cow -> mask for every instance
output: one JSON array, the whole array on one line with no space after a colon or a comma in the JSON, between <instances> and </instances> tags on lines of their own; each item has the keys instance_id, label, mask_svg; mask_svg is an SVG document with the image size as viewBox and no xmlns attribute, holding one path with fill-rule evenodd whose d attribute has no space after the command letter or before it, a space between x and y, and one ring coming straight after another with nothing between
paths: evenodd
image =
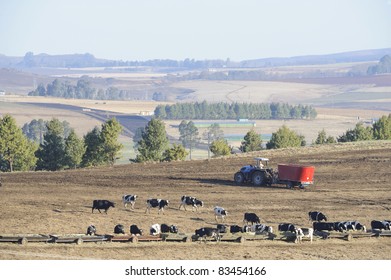
<instances>
[{"instance_id":1,"label":"cow","mask_svg":"<svg viewBox=\"0 0 391 280\"><path fill-rule=\"evenodd\" d=\"M335 225L335 223L331 222L314 222L313 225L313 229L317 231L332 231L336 230Z\"/></svg>"},{"instance_id":2,"label":"cow","mask_svg":"<svg viewBox=\"0 0 391 280\"><path fill-rule=\"evenodd\" d=\"M161 224L161 233L178 233L178 227L175 225L168 226L167 224Z\"/></svg>"},{"instance_id":3,"label":"cow","mask_svg":"<svg viewBox=\"0 0 391 280\"><path fill-rule=\"evenodd\" d=\"M327 217L322 213L318 211L313 211L308 213L309 219L310 222L317 221L315 222L319 222L323 221L327 222Z\"/></svg>"},{"instance_id":4,"label":"cow","mask_svg":"<svg viewBox=\"0 0 391 280\"><path fill-rule=\"evenodd\" d=\"M124 205L125 208L127 208L127 205L130 204L132 210L134 210L134 205L136 200L138 196L137 195L133 195L129 194L127 195L123 195L122 197L122 201Z\"/></svg>"},{"instance_id":5,"label":"cow","mask_svg":"<svg viewBox=\"0 0 391 280\"><path fill-rule=\"evenodd\" d=\"M214 207L215 219L217 223L217 217L220 217L224 223L224 220L228 213L224 208L217 206Z\"/></svg>"},{"instance_id":6,"label":"cow","mask_svg":"<svg viewBox=\"0 0 391 280\"><path fill-rule=\"evenodd\" d=\"M334 225L334 230L337 231L342 232L346 232L348 230L347 226L348 225L344 223L346 222L335 222L333 223Z\"/></svg>"},{"instance_id":7,"label":"cow","mask_svg":"<svg viewBox=\"0 0 391 280\"><path fill-rule=\"evenodd\" d=\"M236 233L240 232L243 233L243 228L241 226L237 225L231 225L230 228L230 233Z\"/></svg>"},{"instance_id":8,"label":"cow","mask_svg":"<svg viewBox=\"0 0 391 280\"><path fill-rule=\"evenodd\" d=\"M360 230L365 232L366 231L366 227L359 222L357 221L344 221L346 222L342 222L345 226L347 231L348 230L354 230L352 231Z\"/></svg>"},{"instance_id":9,"label":"cow","mask_svg":"<svg viewBox=\"0 0 391 280\"><path fill-rule=\"evenodd\" d=\"M220 241L221 237L218 229L216 228L206 227L205 227L195 230L195 235L199 236L202 239L200 240L204 239L205 243L207 237L210 237L217 241Z\"/></svg>"},{"instance_id":10,"label":"cow","mask_svg":"<svg viewBox=\"0 0 391 280\"><path fill-rule=\"evenodd\" d=\"M227 231L227 229L225 225L223 224L219 224L218 223L217 228L219 231L219 233L226 233Z\"/></svg>"},{"instance_id":11,"label":"cow","mask_svg":"<svg viewBox=\"0 0 391 280\"><path fill-rule=\"evenodd\" d=\"M373 229L382 230L390 230L390 222L385 220L386 221L372 220L371 223L371 227L373 231Z\"/></svg>"},{"instance_id":12,"label":"cow","mask_svg":"<svg viewBox=\"0 0 391 280\"><path fill-rule=\"evenodd\" d=\"M295 225L288 223L283 223L278 225L278 231L285 232L285 231L294 232L292 233L296 232L297 228Z\"/></svg>"},{"instance_id":13,"label":"cow","mask_svg":"<svg viewBox=\"0 0 391 280\"><path fill-rule=\"evenodd\" d=\"M295 243L302 243L302 241L303 237L309 237L311 244L313 240L313 235L314 229L312 228L298 228L296 234L296 238Z\"/></svg>"},{"instance_id":14,"label":"cow","mask_svg":"<svg viewBox=\"0 0 391 280\"><path fill-rule=\"evenodd\" d=\"M115 208L115 204L113 202L106 200L94 200L93 202L92 211L93 214L94 209L98 209L98 210L101 214L101 211L99 211L104 209L106 214L107 214L108 209L111 207Z\"/></svg>"},{"instance_id":15,"label":"cow","mask_svg":"<svg viewBox=\"0 0 391 280\"><path fill-rule=\"evenodd\" d=\"M86 235L95 235L96 233L96 227L93 225L89 225L91 226L88 226Z\"/></svg>"},{"instance_id":16,"label":"cow","mask_svg":"<svg viewBox=\"0 0 391 280\"><path fill-rule=\"evenodd\" d=\"M158 213L159 215L160 213L160 211L162 211L164 215L164 207L168 206L169 205L169 201L168 200L158 199L148 199L147 202L147 207L145 213L150 213L150 208L159 208Z\"/></svg>"},{"instance_id":17,"label":"cow","mask_svg":"<svg viewBox=\"0 0 391 280\"><path fill-rule=\"evenodd\" d=\"M251 222L251 225L256 224L260 224L260 218L254 213L245 213L244 216L243 223L245 224L249 224L247 223Z\"/></svg>"},{"instance_id":18,"label":"cow","mask_svg":"<svg viewBox=\"0 0 391 280\"><path fill-rule=\"evenodd\" d=\"M194 197L188 196L182 196L181 198L181 202L179 208L180 209L181 209L182 205L185 210L186 212L186 205L190 205L192 206L192 210L196 209L196 211L198 210L198 206L203 207L204 204L203 201L200 200Z\"/></svg>"},{"instance_id":19,"label":"cow","mask_svg":"<svg viewBox=\"0 0 391 280\"><path fill-rule=\"evenodd\" d=\"M114 228L114 233L117 234L125 234L125 230L123 225L121 224L117 224Z\"/></svg>"},{"instance_id":20,"label":"cow","mask_svg":"<svg viewBox=\"0 0 391 280\"><path fill-rule=\"evenodd\" d=\"M138 226L136 225L131 225L130 228L130 234L133 235L137 235L135 236L142 235L143 230L138 228Z\"/></svg>"},{"instance_id":21,"label":"cow","mask_svg":"<svg viewBox=\"0 0 391 280\"><path fill-rule=\"evenodd\" d=\"M256 224L251 226L251 232L255 232L255 234L266 234L273 233L273 228L264 224Z\"/></svg>"},{"instance_id":22,"label":"cow","mask_svg":"<svg viewBox=\"0 0 391 280\"><path fill-rule=\"evenodd\" d=\"M153 224L150 229L150 235L159 235L161 232L161 228L159 224Z\"/></svg>"}]
</instances>

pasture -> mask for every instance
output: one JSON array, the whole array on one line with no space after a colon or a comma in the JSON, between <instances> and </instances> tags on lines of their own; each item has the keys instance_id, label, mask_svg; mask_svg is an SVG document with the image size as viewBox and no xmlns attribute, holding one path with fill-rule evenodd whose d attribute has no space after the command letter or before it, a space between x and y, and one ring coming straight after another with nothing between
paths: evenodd
<instances>
[{"instance_id":1,"label":"pasture","mask_svg":"<svg viewBox=\"0 0 391 280\"><path fill-rule=\"evenodd\" d=\"M95 224L98 234L112 234L115 224L123 224L128 232L130 224L136 224L146 232L153 223L177 224L180 232L192 234L196 228L216 225L212 208L217 205L225 208L229 212L225 223L242 225L244 212L256 212L263 222L276 228L279 223L287 222L308 228L308 212L316 210L326 213L331 221L357 220L369 227L371 219L391 219L391 172L390 141L379 141L276 150L209 160L198 160L182 162L117 165L117 166L55 172L22 172L1 174L2 184L0 188L0 210L2 214L0 221L0 234L84 234L89 224ZM317 240L312 243L295 244L289 242L265 240L249 241L244 243L208 242L177 243L173 242L109 243L59 244L29 243L25 245L0 243L0 259L206 259L222 259L323 260L390 259L391 239L386 237L347 240L337 239ZM304 190L290 190L278 185L270 187L237 186L233 182L233 175L241 166L253 163L253 156L270 157L272 167L276 167L278 163L295 163L315 166L315 185ZM182 195L194 196L204 201L205 206L196 212L179 210L180 199ZM169 199L170 204L163 214L157 215L157 209L152 209L150 214L145 214L147 198ZM107 199L115 202L117 207L109 209L108 214L91 213L93 199ZM123 194L138 194L135 210L125 209L120 200Z\"/></svg>"}]
</instances>

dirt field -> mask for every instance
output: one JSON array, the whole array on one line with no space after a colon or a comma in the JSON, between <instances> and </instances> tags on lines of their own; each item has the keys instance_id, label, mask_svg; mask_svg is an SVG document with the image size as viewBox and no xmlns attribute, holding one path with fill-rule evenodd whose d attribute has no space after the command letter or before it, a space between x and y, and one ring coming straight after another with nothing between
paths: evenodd
<instances>
[{"instance_id":1,"label":"dirt field","mask_svg":"<svg viewBox=\"0 0 391 280\"><path fill-rule=\"evenodd\" d=\"M84 233L88 225L94 224L100 234L111 234L115 225L121 223L128 229L132 223L147 231L153 223L177 224L180 232L192 234L199 227L216 225L212 209L217 204L228 211L226 224L242 224L243 212L255 212L261 217L261 221L276 228L279 223L288 222L303 226L309 226L307 211L318 210L326 213L331 221L358 220L369 227L372 219L391 219L391 152L391 141L375 142L279 150L219 159L153 164L132 164L116 166L112 168L102 168L53 172L1 173L3 185L0 189L0 234L69 234ZM0 242L0 259L219 259L240 259L303 260L324 259L328 260L363 259L390 260L391 237L353 239L349 241L337 239L308 242L297 244L277 240L249 241L242 243L172 243L124 243L52 244L30 243L23 245ZM243 165L253 163L253 157L259 155L270 157L272 167L276 167L277 163L296 163L315 166L315 185L304 190L290 190L282 186L265 187L237 186L233 184L233 174ZM203 200L206 205L198 212L178 210L181 195L191 195ZM149 198L167 199L171 202L164 215L158 215L156 209L145 215L145 201ZM91 213L92 199L108 199L118 203L115 208L109 210L107 215L96 211ZM135 194L139 195L134 211L124 208L120 201L123 194Z\"/></svg>"}]
</instances>

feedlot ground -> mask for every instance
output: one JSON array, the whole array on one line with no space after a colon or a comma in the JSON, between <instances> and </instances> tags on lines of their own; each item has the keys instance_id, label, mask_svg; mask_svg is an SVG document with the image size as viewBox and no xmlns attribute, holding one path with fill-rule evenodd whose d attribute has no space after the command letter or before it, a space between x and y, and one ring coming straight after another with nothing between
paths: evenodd
<instances>
[{"instance_id":1,"label":"feedlot ground","mask_svg":"<svg viewBox=\"0 0 391 280\"><path fill-rule=\"evenodd\" d=\"M98 234L112 234L115 224L123 224L128 234L130 224L136 224L146 232L153 223L177 224L180 232L191 234L198 228L206 226L211 227L216 225L212 208L217 205L229 211L225 223L242 225L244 212L255 212L261 218L261 222L273 226L275 231L279 223L287 222L306 227L310 226L307 212L317 210L326 214L330 221L358 220L369 228L371 220L391 220L391 141L381 141L268 151L217 159L166 163L131 164L109 167L51 172L20 172L1 174L2 184L0 188L0 235L11 234L83 234L90 224L95 224ZM301 244L277 240L247 241L243 243L219 242L194 242L188 243L166 242L112 243L55 244L33 243L22 245L11 243L0 243L0 259L145 259L149 260L178 259L228 259L311 260L315 259L350 260L364 259L391 260L391 237L369 237L348 241L341 239L315 240L311 245L307 240ZM315 185L303 190L290 190L281 185L270 187L236 186L233 182L233 175L243 165L252 164L255 156L269 157L271 167L276 168L278 163L293 163L315 166ZM181 195L194 196L204 201L205 206L197 211L178 209ZM150 214L145 214L147 198L169 199L170 204L163 214L158 215L157 209L152 209ZM93 199L106 199L116 202L116 207L108 209L108 214L90 213ZM135 210L125 209L121 202L122 194L138 194Z\"/></svg>"}]
</instances>

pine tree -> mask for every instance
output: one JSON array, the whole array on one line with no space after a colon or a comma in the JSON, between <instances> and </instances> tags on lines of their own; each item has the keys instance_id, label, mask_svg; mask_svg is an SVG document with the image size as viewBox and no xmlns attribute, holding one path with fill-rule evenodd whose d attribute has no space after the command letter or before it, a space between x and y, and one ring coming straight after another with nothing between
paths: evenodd
<instances>
[{"instance_id":1,"label":"pine tree","mask_svg":"<svg viewBox=\"0 0 391 280\"><path fill-rule=\"evenodd\" d=\"M244 152L258 151L262 149L262 141L261 136L257 133L256 133L254 129L251 129L245 136L241 146L240 145L240 149L243 153Z\"/></svg>"},{"instance_id":2,"label":"pine tree","mask_svg":"<svg viewBox=\"0 0 391 280\"><path fill-rule=\"evenodd\" d=\"M289 129L287 126L283 125L277 132L273 133L272 132L272 136L270 140L266 145L268 149L274 149L290 147L296 147L303 146L305 145L305 141L303 136L299 135L294 131Z\"/></svg>"},{"instance_id":3,"label":"pine tree","mask_svg":"<svg viewBox=\"0 0 391 280\"><path fill-rule=\"evenodd\" d=\"M87 133L84 137L84 142L86 149L86 150L83 156L81 165L84 167L93 166L97 166L103 164L104 160L102 150L102 142L100 129L98 127L94 127L94 129Z\"/></svg>"},{"instance_id":4,"label":"pine tree","mask_svg":"<svg viewBox=\"0 0 391 280\"><path fill-rule=\"evenodd\" d=\"M173 144L173 147L170 148L164 151L163 156L163 160L165 161L184 160L188 154L188 153L185 148L181 145Z\"/></svg>"},{"instance_id":5,"label":"pine tree","mask_svg":"<svg viewBox=\"0 0 391 280\"><path fill-rule=\"evenodd\" d=\"M231 149L226 140L224 139L221 139L213 141L210 147L211 152L214 154L214 157L225 156L231 154Z\"/></svg>"},{"instance_id":6,"label":"pine tree","mask_svg":"<svg viewBox=\"0 0 391 280\"><path fill-rule=\"evenodd\" d=\"M71 168L77 168L81 163L84 154L86 150L83 140L78 137L73 129L69 132L69 136L65 139L65 165L69 166Z\"/></svg>"},{"instance_id":7,"label":"pine tree","mask_svg":"<svg viewBox=\"0 0 391 280\"><path fill-rule=\"evenodd\" d=\"M387 118L387 116L383 116L377 121L373 124L373 135L374 139L381 140L391 140L391 114L389 114Z\"/></svg>"},{"instance_id":8,"label":"pine tree","mask_svg":"<svg viewBox=\"0 0 391 280\"><path fill-rule=\"evenodd\" d=\"M122 127L120 123L114 118L113 118L103 123L101 131L102 149L104 161L112 165L114 164L119 152L124 146L118 142L118 137L122 131Z\"/></svg>"},{"instance_id":9,"label":"pine tree","mask_svg":"<svg viewBox=\"0 0 391 280\"><path fill-rule=\"evenodd\" d=\"M182 143L182 144L185 148L189 148L190 152L190 160L192 157L192 151L200 140L199 133L197 128L192 121L188 122L184 120L180 123L179 128L180 135L179 139Z\"/></svg>"}]
</instances>

